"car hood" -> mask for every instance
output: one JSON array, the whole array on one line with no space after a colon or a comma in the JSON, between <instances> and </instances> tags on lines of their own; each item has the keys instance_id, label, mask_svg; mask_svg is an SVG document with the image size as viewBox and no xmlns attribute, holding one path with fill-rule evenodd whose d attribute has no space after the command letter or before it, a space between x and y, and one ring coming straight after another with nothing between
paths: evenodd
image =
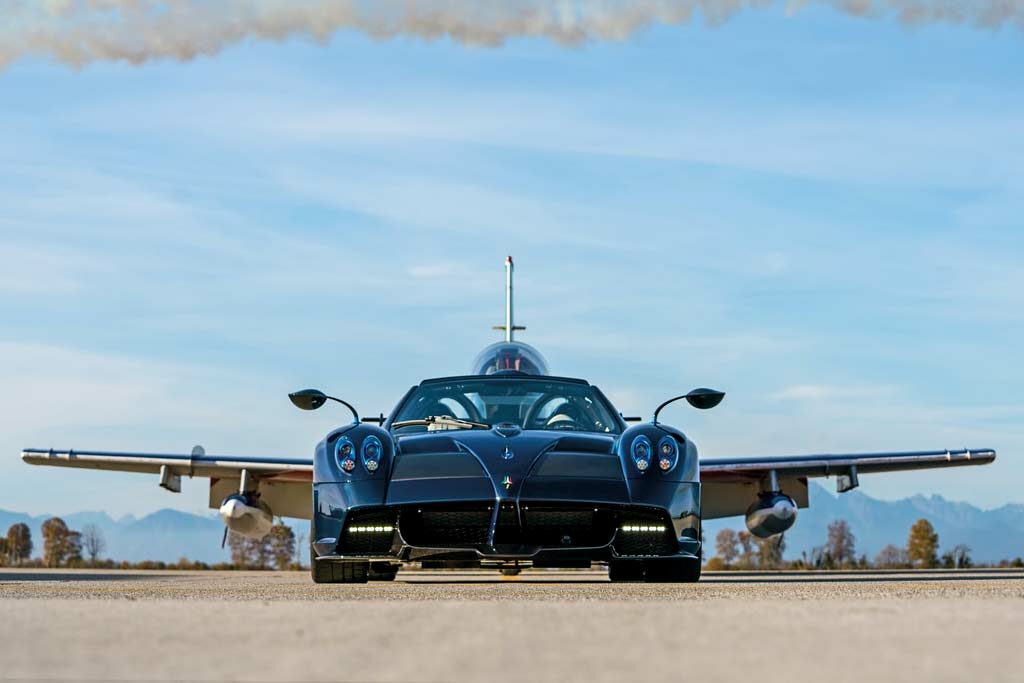
<instances>
[{"instance_id":1,"label":"car hood","mask_svg":"<svg viewBox=\"0 0 1024 683\"><path fill-rule=\"evenodd\" d=\"M397 440L396 457L389 484L388 503L396 504L429 499L423 484L430 482L430 491L445 498L444 491L463 493L452 497L467 499L519 498L528 480L581 479L623 480L620 459L615 454L617 435L492 429L488 430L458 430L401 436Z\"/></svg>"}]
</instances>

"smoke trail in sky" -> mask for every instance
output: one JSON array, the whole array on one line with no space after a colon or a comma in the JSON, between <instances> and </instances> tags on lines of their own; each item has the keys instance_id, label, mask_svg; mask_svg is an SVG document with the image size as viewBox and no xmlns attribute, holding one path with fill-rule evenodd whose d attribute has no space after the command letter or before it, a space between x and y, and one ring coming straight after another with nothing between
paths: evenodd
<instances>
[{"instance_id":1,"label":"smoke trail in sky","mask_svg":"<svg viewBox=\"0 0 1024 683\"><path fill-rule=\"evenodd\" d=\"M590 41L623 40L650 25L685 23L696 13L714 25L747 8L772 7L772 0L0 0L0 67L27 56L39 56L78 66L101 60L137 63L164 58L187 60L200 55L211 55L245 40L284 40L298 36L323 42L340 30L359 31L378 39L412 36L430 40L445 37L468 45L497 46L512 38L537 37L572 46ZM858 17L893 17L910 24L947 23L993 28L1011 24L1024 29L1024 0L788 0L787 9L793 12L806 5L825 5Z\"/></svg>"}]
</instances>

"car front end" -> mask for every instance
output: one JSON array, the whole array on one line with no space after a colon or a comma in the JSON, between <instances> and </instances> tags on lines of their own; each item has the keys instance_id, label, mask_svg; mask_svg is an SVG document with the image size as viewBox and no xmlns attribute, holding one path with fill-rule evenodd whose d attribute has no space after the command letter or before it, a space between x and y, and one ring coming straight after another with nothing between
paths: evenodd
<instances>
[{"instance_id":1,"label":"car front end","mask_svg":"<svg viewBox=\"0 0 1024 683\"><path fill-rule=\"evenodd\" d=\"M594 563L606 563L624 577L644 576L643 567L685 567L699 575L701 553L699 472L696 449L680 431L658 424L627 426L597 389L580 380L472 377L432 380L414 388L382 427L359 423L335 431L319 444L314 463L314 509L312 534L315 563L345 563L382 568L411 562L433 567L589 567ZM442 404L451 412L470 411L464 418L436 417ZM510 417L492 425L469 419ZM465 407L448 401L455 395Z\"/></svg>"}]
</instances>

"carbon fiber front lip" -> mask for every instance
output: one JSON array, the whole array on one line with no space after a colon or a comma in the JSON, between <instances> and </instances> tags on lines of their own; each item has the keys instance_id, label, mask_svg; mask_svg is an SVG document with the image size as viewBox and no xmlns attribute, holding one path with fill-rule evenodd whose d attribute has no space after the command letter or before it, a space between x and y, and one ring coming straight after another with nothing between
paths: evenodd
<instances>
[{"instance_id":1,"label":"carbon fiber front lip","mask_svg":"<svg viewBox=\"0 0 1024 683\"><path fill-rule=\"evenodd\" d=\"M440 547L442 548L405 545L399 555L400 558L405 558L414 553L421 553L442 555L447 554L474 554L479 559L510 559L529 560L545 554L586 554L590 553L599 555L611 551L611 543L600 546L554 547L534 547L531 552L519 553L503 552L497 549L490 551L484 551L477 547Z\"/></svg>"},{"instance_id":2,"label":"carbon fiber front lip","mask_svg":"<svg viewBox=\"0 0 1024 683\"><path fill-rule=\"evenodd\" d=\"M594 555L586 559L599 562L615 559L634 559L638 560L671 558L700 559L699 548L694 552L683 550L673 555L641 556L624 556L617 554L612 545L593 548L543 548L530 555L497 553L493 554L482 553L475 549L451 548L423 548L406 546L396 555L382 555L376 556L335 554L318 556L315 561L362 562L388 561L415 562L448 556L451 559L504 560L533 561L539 559L547 559L552 555ZM414 558L410 556L414 552L423 554Z\"/></svg>"}]
</instances>

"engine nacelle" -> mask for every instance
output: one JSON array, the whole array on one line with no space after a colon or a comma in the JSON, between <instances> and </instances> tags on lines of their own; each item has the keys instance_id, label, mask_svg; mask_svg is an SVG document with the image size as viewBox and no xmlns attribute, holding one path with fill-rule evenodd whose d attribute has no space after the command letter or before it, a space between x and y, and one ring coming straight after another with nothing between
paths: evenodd
<instances>
[{"instance_id":1,"label":"engine nacelle","mask_svg":"<svg viewBox=\"0 0 1024 683\"><path fill-rule=\"evenodd\" d=\"M795 501L790 497L781 493L770 493L761 495L758 501L751 505L746 512L746 525L751 534L761 538L766 538L786 531L793 526L796 520L798 507Z\"/></svg>"},{"instance_id":2,"label":"engine nacelle","mask_svg":"<svg viewBox=\"0 0 1024 683\"><path fill-rule=\"evenodd\" d=\"M250 538L259 539L267 535L273 525L273 515L271 509L265 504L252 497L239 494L235 494L225 498L219 509L220 515L225 524L231 531Z\"/></svg>"}]
</instances>

